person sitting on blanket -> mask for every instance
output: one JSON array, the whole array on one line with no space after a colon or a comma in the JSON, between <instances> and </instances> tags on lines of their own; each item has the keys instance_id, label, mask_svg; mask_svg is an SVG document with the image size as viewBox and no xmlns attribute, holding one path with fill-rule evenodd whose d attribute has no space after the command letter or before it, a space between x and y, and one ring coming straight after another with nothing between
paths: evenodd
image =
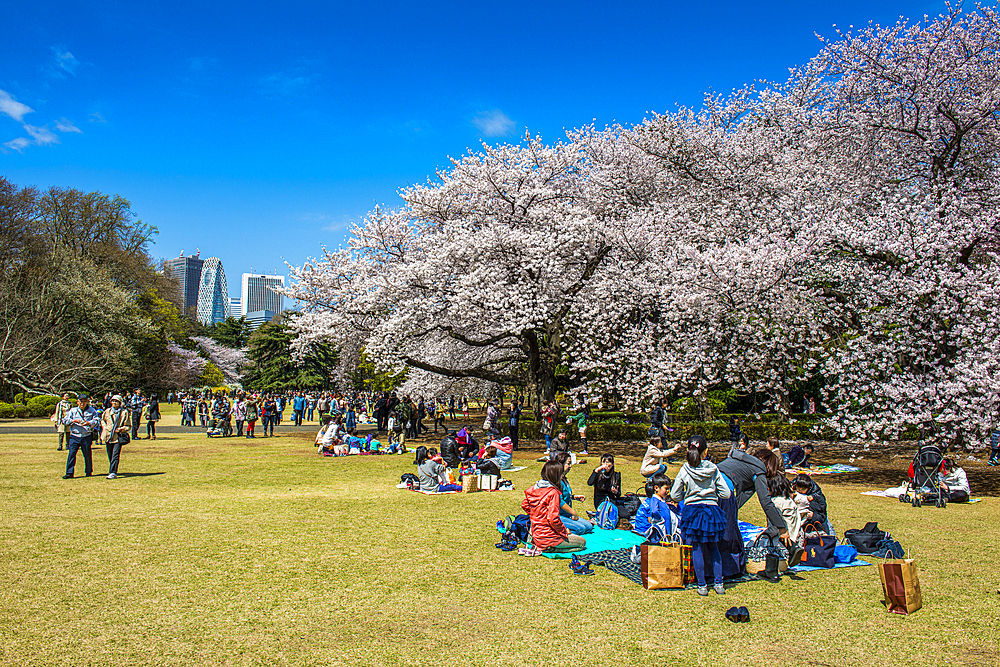
<instances>
[{"instance_id":1,"label":"person sitting on blanket","mask_svg":"<svg viewBox=\"0 0 1000 667\"><path fill-rule=\"evenodd\" d=\"M566 454L570 461L574 466L577 462L577 457L575 453L570 450L570 444L565 429L561 429L558 434L556 439L552 441L552 449L549 457L554 459L555 454L563 453Z\"/></svg>"},{"instance_id":2,"label":"person sitting on blanket","mask_svg":"<svg viewBox=\"0 0 1000 667\"><path fill-rule=\"evenodd\" d=\"M772 436L767 439L765 447L772 452L777 458L779 465L778 469L780 474L785 474L785 461L780 449L780 442L777 437Z\"/></svg>"},{"instance_id":3,"label":"person sitting on blanket","mask_svg":"<svg viewBox=\"0 0 1000 667\"><path fill-rule=\"evenodd\" d=\"M492 437L489 445L496 449L496 454L492 457L497 459L496 463L501 470L506 470L512 468L512 462L513 442L509 436L501 438ZM484 458L485 449L479 453L480 458Z\"/></svg>"},{"instance_id":4,"label":"person sitting on blanket","mask_svg":"<svg viewBox=\"0 0 1000 667\"><path fill-rule=\"evenodd\" d=\"M663 474L657 474L648 479L645 485L646 498L642 502L633 521L633 531L648 538L652 537L655 530L661 539L665 539L677 533L678 521L675 506L672 506L668 498L672 483L670 478Z\"/></svg>"},{"instance_id":5,"label":"person sitting on blanket","mask_svg":"<svg viewBox=\"0 0 1000 667\"><path fill-rule=\"evenodd\" d=\"M649 445L640 468L640 473L647 479L655 475L660 474L666 475L667 469L667 465L662 461L677 453L679 449L680 445L676 445L672 448L668 450L661 450L661 438L657 436L650 437Z\"/></svg>"},{"instance_id":6,"label":"person sitting on blanket","mask_svg":"<svg viewBox=\"0 0 1000 667\"><path fill-rule=\"evenodd\" d=\"M614 470L614 456L606 452L601 458L601 465L594 469L588 480L588 485L594 487L594 504L596 510L605 499L610 498L613 503L617 503L621 498L621 473Z\"/></svg>"},{"instance_id":7,"label":"person sitting on blanket","mask_svg":"<svg viewBox=\"0 0 1000 667\"><path fill-rule=\"evenodd\" d=\"M420 490L426 492L438 492L461 491L461 485L442 483L442 476L447 474L447 469L444 465L433 460L429 455L432 450L428 450L420 451L418 448L417 457L417 474L420 481Z\"/></svg>"},{"instance_id":8,"label":"person sitting on blanket","mask_svg":"<svg viewBox=\"0 0 1000 667\"><path fill-rule=\"evenodd\" d=\"M820 486L808 475L800 472L792 481L793 488L797 496L802 495L806 505L804 513L800 511L803 525L812 525L819 524L822 532L831 535L836 535L828 517L828 511L827 500Z\"/></svg>"},{"instance_id":9,"label":"person sitting on blanket","mask_svg":"<svg viewBox=\"0 0 1000 667\"><path fill-rule=\"evenodd\" d=\"M959 503L969 502L971 490L966 473L963 468L957 466L952 459L948 458L943 460L942 472L940 474L940 481L944 491L948 494L948 502Z\"/></svg>"},{"instance_id":10,"label":"person sitting on blanket","mask_svg":"<svg viewBox=\"0 0 1000 667\"><path fill-rule=\"evenodd\" d=\"M802 546L804 542L804 532L802 528L803 524L798 507L792 498L792 488L786 477L780 474L767 478L768 492L775 507L779 510L786 525L790 542Z\"/></svg>"},{"instance_id":11,"label":"person sitting on blanket","mask_svg":"<svg viewBox=\"0 0 1000 667\"><path fill-rule=\"evenodd\" d=\"M570 533L560 517L562 479L565 469L563 464L553 460L543 464L541 475L542 479L526 491L521 507L528 514L530 522L530 537L532 545L537 549L549 552L570 552L581 551L586 548L586 540L583 536Z\"/></svg>"},{"instance_id":12,"label":"person sitting on blanket","mask_svg":"<svg viewBox=\"0 0 1000 667\"><path fill-rule=\"evenodd\" d=\"M446 465L451 468L460 468L461 460L457 438L457 434L455 430L450 430L441 443L441 454Z\"/></svg>"},{"instance_id":13,"label":"person sitting on blanket","mask_svg":"<svg viewBox=\"0 0 1000 667\"><path fill-rule=\"evenodd\" d=\"M782 455L785 467L790 468L811 468L809 460L814 451L814 445L807 444L803 446L795 445L787 453Z\"/></svg>"},{"instance_id":14,"label":"person sitting on blanket","mask_svg":"<svg viewBox=\"0 0 1000 667\"><path fill-rule=\"evenodd\" d=\"M594 523L581 519L572 506L573 500L584 501L585 497L581 495L574 495L566 476L572 466L569 454L565 452L556 452L553 456L553 460L563 466L563 476L561 480L561 496L562 504L560 508L560 517L569 532L578 535L583 535L592 532L594 528Z\"/></svg>"},{"instance_id":15,"label":"person sitting on blanket","mask_svg":"<svg viewBox=\"0 0 1000 667\"><path fill-rule=\"evenodd\" d=\"M478 470L484 475L493 475L500 476L502 462L498 455L498 451L495 446L491 445L484 448L478 463Z\"/></svg>"}]
</instances>

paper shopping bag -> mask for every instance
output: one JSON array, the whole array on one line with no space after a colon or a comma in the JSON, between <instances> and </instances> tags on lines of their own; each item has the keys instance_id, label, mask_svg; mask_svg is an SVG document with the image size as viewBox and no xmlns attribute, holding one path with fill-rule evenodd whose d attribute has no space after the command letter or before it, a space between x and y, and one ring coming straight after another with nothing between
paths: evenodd
<instances>
[{"instance_id":1,"label":"paper shopping bag","mask_svg":"<svg viewBox=\"0 0 1000 667\"><path fill-rule=\"evenodd\" d=\"M645 544L641 545L641 576L644 587L648 590L654 590L672 588L684 588L686 584L685 573L686 569L683 548L680 544L674 544L667 546Z\"/></svg>"},{"instance_id":2,"label":"paper shopping bag","mask_svg":"<svg viewBox=\"0 0 1000 667\"><path fill-rule=\"evenodd\" d=\"M915 612L922 607L922 597L915 562L910 558L900 560L888 560L879 564L879 570L886 608L889 612L905 615Z\"/></svg>"}]
</instances>

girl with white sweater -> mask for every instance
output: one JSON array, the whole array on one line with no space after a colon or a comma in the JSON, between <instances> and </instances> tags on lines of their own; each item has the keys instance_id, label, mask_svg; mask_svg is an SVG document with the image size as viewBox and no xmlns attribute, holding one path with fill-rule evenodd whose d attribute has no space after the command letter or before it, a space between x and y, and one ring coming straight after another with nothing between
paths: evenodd
<instances>
[{"instance_id":1,"label":"girl with white sweater","mask_svg":"<svg viewBox=\"0 0 1000 667\"><path fill-rule=\"evenodd\" d=\"M707 441L701 435L694 435L688 439L687 461L681 469L672 487L670 495L673 500L683 502L680 525L685 541L692 546L692 559L698 583L698 594L708 596L705 568L706 555L712 567L714 579L714 589L718 595L725 594L721 557L717 543L724 536L725 522L718 500L730 498L731 490L714 464L704 459L707 449Z\"/></svg>"}]
</instances>

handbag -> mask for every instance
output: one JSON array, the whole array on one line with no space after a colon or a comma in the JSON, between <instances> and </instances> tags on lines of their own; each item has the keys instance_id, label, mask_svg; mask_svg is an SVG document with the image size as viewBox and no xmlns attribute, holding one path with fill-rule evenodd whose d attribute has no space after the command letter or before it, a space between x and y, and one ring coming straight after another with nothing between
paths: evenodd
<instances>
[{"instance_id":1,"label":"handbag","mask_svg":"<svg viewBox=\"0 0 1000 667\"><path fill-rule=\"evenodd\" d=\"M131 438L127 431L126 433L118 433L117 442L120 446L122 446L129 443ZM120 426L122 414L124 413L124 409L120 410L112 432L117 433Z\"/></svg>"},{"instance_id":2,"label":"handbag","mask_svg":"<svg viewBox=\"0 0 1000 667\"><path fill-rule=\"evenodd\" d=\"M833 536L822 534L817 536L806 538L803 546L804 550L801 560L802 565L811 567L832 568L836 564L835 555L835 550L837 546L837 540Z\"/></svg>"},{"instance_id":3,"label":"handbag","mask_svg":"<svg viewBox=\"0 0 1000 667\"><path fill-rule=\"evenodd\" d=\"M913 559L889 560L878 564L884 599L884 603L888 612L904 615L908 615L922 608L922 596L915 563Z\"/></svg>"},{"instance_id":4,"label":"handbag","mask_svg":"<svg viewBox=\"0 0 1000 667\"><path fill-rule=\"evenodd\" d=\"M644 588L648 590L656 590L672 588L684 588L693 577L693 570L691 557L692 547L678 543L660 543L659 545L649 544L641 544L641 577Z\"/></svg>"},{"instance_id":5,"label":"handbag","mask_svg":"<svg viewBox=\"0 0 1000 667\"><path fill-rule=\"evenodd\" d=\"M779 560L779 572L785 572L788 568L787 557L781 554L781 549L770 544L766 545L760 543L765 533L760 533L747 549L746 554L747 558L746 567L747 574L755 574L762 571L766 568L766 555L773 555L778 556ZM769 543L771 538L767 538Z\"/></svg>"}]
</instances>

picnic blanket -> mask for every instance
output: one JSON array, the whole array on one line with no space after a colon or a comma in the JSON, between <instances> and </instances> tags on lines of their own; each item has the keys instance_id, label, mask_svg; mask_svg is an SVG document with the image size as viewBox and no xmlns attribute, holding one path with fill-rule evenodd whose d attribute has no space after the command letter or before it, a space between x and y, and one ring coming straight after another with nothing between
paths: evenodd
<instances>
[{"instance_id":1,"label":"picnic blanket","mask_svg":"<svg viewBox=\"0 0 1000 667\"><path fill-rule=\"evenodd\" d=\"M594 565L599 565L642 586L641 566L631 560L630 554L632 546L643 543L644 538L632 532L624 531L605 530L596 527L593 533L586 535L587 548L580 552L575 552L583 561L589 561ZM765 528L747 522L739 521L739 528L745 544L749 545ZM787 573L794 574L819 570L872 565L859 559L849 564L838 564L833 568L820 568L800 565L789 569ZM756 580L755 576L747 574L725 580L728 585L742 582ZM569 553L551 554L545 553L541 555L554 559L569 559L575 554ZM628 542L627 546L605 546L616 542ZM697 588L697 583L690 583L686 588Z\"/></svg>"},{"instance_id":2,"label":"picnic blanket","mask_svg":"<svg viewBox=\"0 0 1000 667\"><path fill-rule=\"evenodd\" d=\"M888 490L874 490L861 492L862 495L881 497L889 498L898 500L899 494L900 496L899 489L895 489ZM974 497L976 498L971 498L965 503L954 503L957 504L969 504L981 502L984 498L980 497ZM892 491L896 491L896 493L892 493Z\"/></svg>"},{"instance_id":3,"label":"picnic blanket","mask_svg":"<svg viewBox=\"0 0 1000 667\"><path fill-rule=\"evenodd\" d=\"M580 556L608 550L623 550L627 553L633 545L641 544L646 538L630 531L620 530L607 530L595 527L592 533L584 535L587 543L586 547L583 551L571 553L542 553L543 556L554 559L569 559L575 554Z\"/></svg>"},{"instance_id":4,"label":"picnic blanket","mask_svg":"<svg viewBox=\"0 0 1000 667\"><path fill-rule=\"evenodd\" d=\"M518 467L507 468L509 469L502 470L502 472L515 472L523 470L527 468L527 466L516 466Z\"/></svg>"},{"instance_id":5,"label":"picnic blanket","mask_svg":"<svg viewBox=\"0 0 1000 667\"><path fill-rule=\"evenodd\" d=\"M843 464L836 464L825 466L817 466L809 468L804 468L790 467L786 468L786 474L804 474L812 476L820 475L839 474L861 471L860 467Z\"/></svg>"},{"instance_id":6,"label":"picnic blanket","mask_svg":"<svg viewBox=\"0 0 1000 667\"><path fill-rule=\"evenodd\" d=\"M426 495L442 495L447 494L462 493L462 491L426 491L418 489L412 489L417 492ZM514 490L514 487L508 487L488 491L484 490L476 491L476 493L485 492L494 492ZM408 489L408 486L404 482L396 485L396 489Z\"/></svg>"}]
</instances>

